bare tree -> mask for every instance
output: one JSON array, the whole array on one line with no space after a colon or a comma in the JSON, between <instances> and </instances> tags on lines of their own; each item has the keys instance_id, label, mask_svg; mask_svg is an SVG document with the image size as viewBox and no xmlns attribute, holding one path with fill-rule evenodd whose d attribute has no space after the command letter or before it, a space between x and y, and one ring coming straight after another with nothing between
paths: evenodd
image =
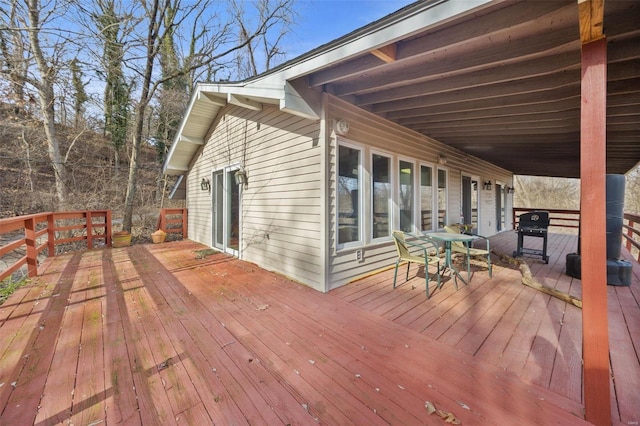
<instances>
[{"instance_id":1,"label":"bare tree","mask_svg":"<svg viewBox=\"0 0 640 426\"><path fill-rule=\"evenodd\" d=\"M140 151L143 140L145 113L152 99L163 84L213 66L218 66L228 60L235 52L244 48L256 38L265 34L273 24L282 18L284 9L290 8L292 0L279 0L272 2L265 2L268 6L252 26L247 26L245 36L237 37L233 31L233 19L226 21L218 19L217 15L202 15L201 10L215 10L216 2L212 0L203 0L187 4L177 0L145 0L140 3L145 14L139 25L147 29L145 37L140 39L144 53L143 60L133 71L137 72L140 80L139 97L135 107L133 140L131 152L128 184L126 193L123 230L131 231L134 202L136 194ZM199 27L208 29L199 33L196 40L191 40L189 51L190 55L183 60L182 66L159 77L155 75L154 68L160 56L162 46L167 34L174 34L179 39L183 31L192 31Z\"/></svg>"}]
</instances>

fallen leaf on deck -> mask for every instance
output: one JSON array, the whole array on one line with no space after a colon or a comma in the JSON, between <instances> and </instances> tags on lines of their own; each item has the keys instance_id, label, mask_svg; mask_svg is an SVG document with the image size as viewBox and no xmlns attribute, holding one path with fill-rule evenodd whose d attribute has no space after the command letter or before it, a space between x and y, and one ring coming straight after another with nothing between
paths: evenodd
<instances>
[{"instance_id":1,"label":"fallen leaf on deck","mask_svg":"<svg viewBox=\"0 0 640 426\"><path fill-rule=\"evenodd\" d=\"M425 407L430 415L434 413L436 410L435 406L430 401L426 401L425 403Z\"/></svg>"},{"instance_id":2,"label":"fallen leaf on deck","mask_svg":"<svg viewBox=\"0 0 640 426\"><path fill-rule=\"evenodd\" d=\"M160 371L169 367L171 360L169 357L168 359L167 359L158 365L157 369Z\"/></svg>"},{"instance_id":3,"label":"fallen leaf on deck","mask_svg":"<svg viewBox=\"0 0 640 426\"><path fill-rule=\"evenodd\" d=\"M256 309L259 310L265 310L270 307L269 306L268 304L263 304L265 305L257 305Z\"/></svg>"},{"instance_id":4,"label":"fallen leaf on deck","mask_svg":"<svg viewBox=\"0 0 640 426\"><path fill-rule=\"evenodd\" d=\"M456 401L461 407L467 410L470 410L470 407L464 403L460 401Z\"/></svg>"}]
</instances>

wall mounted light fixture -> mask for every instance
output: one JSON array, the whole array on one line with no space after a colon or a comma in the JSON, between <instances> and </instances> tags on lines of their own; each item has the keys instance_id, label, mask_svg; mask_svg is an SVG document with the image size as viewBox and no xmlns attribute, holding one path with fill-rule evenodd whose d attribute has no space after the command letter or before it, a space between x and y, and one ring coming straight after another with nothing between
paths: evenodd
<instances>
[{"instance_id":1,"label":"wall mounted light fixture","mask_svg":"<svg viewBox=\"0 0 640 426\"><path fill-rule=\"evenodd\" d=\"M442 154L439 154L438 157L438 164L444 165L448 163L448 161L447 157Z\"/></svg>"},{"instance_id":2,"label":"wall mounted light fixture","mask_svg":"<svg viewBox=\"0 0 640 426\"><path fill-rule=\"evenodd\" d=\"M210 180L205 178L202 178L201 185L201 190L204 191L210 191L211 186L210 185Z\"/></svg>"},{"instance_id":3,"label":"wall mounted light fixture","mask_svg":"<svg viewBox=\"0 0 640 426\"><path fill-rule=\"evenodd\" d=\"M506 188L506 192L509 194L513 194L515 191L514 187L507 186Z\"/></svg>"},{"instance_id":4,"label":"wall mounted light fixture","mask_svg":"<svg viewBox=\"0 0 640 426\"><path fill-rule=\"evenodd\" d=\"M243 186L245 188L247 187L248 183L247 175L245 170L244 169L240 169L235 172L234 177L236 184L239 185Z\"/></svg>"},{"instance_id":5,"label":"wall mounted light fixture","mask_svg":"<svg viewBox=\"0 0 640 426\"><path fill-rule=\"evenodd\" d=\"M489 191L492 189L492 184L491 180L487 181L484 181L483 184L483 189Z\"/></svg>"}]
</instances>

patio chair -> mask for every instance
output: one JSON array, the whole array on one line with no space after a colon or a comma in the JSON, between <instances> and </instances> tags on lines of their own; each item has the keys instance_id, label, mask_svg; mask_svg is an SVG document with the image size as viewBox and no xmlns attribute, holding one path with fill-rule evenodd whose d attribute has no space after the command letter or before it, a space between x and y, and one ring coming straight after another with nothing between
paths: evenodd
<instances>
[{"instance_id":1,"label":"patio chair","mask_svg":"<svg viewBox=\"0 0 640 426\"><path fill-rule=\"evenodd\" d=\"M486 241L486 249L474 248L471 242L467 243L463 242L452 242L451 247L451 251L461 253L466 255L466 259L468 278L469 280L471 278L470 269L470 260L472 256L486 256L487 258L489 277L492 277L492 268L490 255L489 242L488 238L473 234L478 239L482 239ZM461 230L455 226L445 226L444 228L446 232L453 233L461 233Z\"/></svg>"},{"instance_id":2,"label":"patio chair","mask_svg":"<svg viewBox=\"0 0 640 426\"><path fill-rule=\"evenodd\" d=\"M398 254L398 258L395 265L393 289L396 285L397 273L400 262L407 261L406 281L408 281L409 269L412 262L424 265L425 269L425 274L426 294L428 299L430 297L429 290L429 276L428 265L437 265L437 269L436 273L437 279L437 288L440 288L440 259L437 254L438 250L437 244L422 239L420 243L413 243L406 241L404 232L400 231L393 231L392 233L396 246ZM422 252L422 254L412 254L408 247L418 247ZM435 251L436 255L430 255L429 250L431 245Z\"/></svg>"}]
</instances>

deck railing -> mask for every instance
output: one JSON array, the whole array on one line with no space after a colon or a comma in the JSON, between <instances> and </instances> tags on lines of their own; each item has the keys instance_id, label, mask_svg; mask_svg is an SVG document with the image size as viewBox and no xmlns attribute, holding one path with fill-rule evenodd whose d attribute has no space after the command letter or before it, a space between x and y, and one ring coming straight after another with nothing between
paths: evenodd
<instances>
[{"instance_id":1,"label":"deck railing","mask_svg":"<svg viewBox=\"0 0 640 426\"><path fill-rule=\"evenodd\" d=\"M172 233L181 233L183 239L187 239L187 208L164 208L160 210L160 214L158 220L157 228L169 234Z\"/></svg>"},{"instance_id":2,"label":"deck railing","mask_svg":"<svg viewBox=\"0 0 640 426\"><path fill-rule=\"evenodd\" d=\"M579 229L580 219L580 210L574 210L537 209L530 208L513 208L514 226L514 230L517 225L518 216L523 213L538 210L544 210L550 212L550 227L575 228ZM628 213L623 213L623 230L622 235L624 239L623 243L631 254L636 257L636 259L640 264L640 215Z\"/></svg>"},{"instance_id":3,"label":"deck railing","mask_svg":"<svg viewBox=\"0 0 640 426\"><path fill-rule=\"evenodd\" d=\"M626 246L627 250L631 253L636 256L636 260L640 263L640 215L625 213L623 217L626 222L627 223L623 223L623 237L625 238Z\"/></svg>"},{"instance_id":4,"label":"deck railing","mask_svg":"<svg viewBox=\"0 0 640 426\"><path fill-rule=\"evenodd\" d=\"M0 281L10 276L25 265L27 266L27 273L29 277L37 276L38 256L45 252L47 256L55 256L57 246L82 243L89 249L93 248L101 240L106 248L111 246L111 234L112 219L110 210L94 211L49 212L4 219L0 219L0 259L8 266L0 272Z\"/></svg>"}]
</instances>

